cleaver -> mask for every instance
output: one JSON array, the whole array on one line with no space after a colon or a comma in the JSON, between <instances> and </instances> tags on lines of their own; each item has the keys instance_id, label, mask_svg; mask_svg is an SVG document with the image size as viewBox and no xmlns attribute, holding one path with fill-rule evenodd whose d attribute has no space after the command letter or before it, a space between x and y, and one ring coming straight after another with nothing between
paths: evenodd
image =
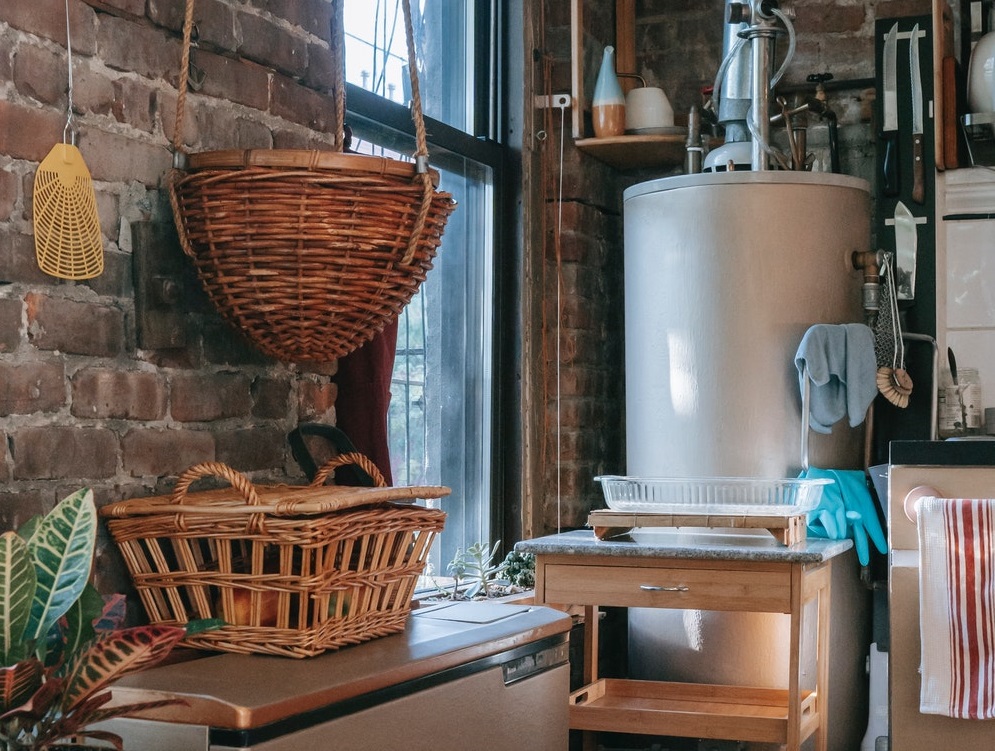
<instances>
[{"instance_id":1,"label":"cleaver","mask_svg":"<svg viewBox=\"0 0 995 751\"><path fill-rule=\"evenodd\" d=\"M894 223L896 258L896 294L898 299L907 300L914 299L916 269L917 241L917 228L915 218L905 204L899 201L896 206L894 214Z\"/></svg>"}]
</instances>

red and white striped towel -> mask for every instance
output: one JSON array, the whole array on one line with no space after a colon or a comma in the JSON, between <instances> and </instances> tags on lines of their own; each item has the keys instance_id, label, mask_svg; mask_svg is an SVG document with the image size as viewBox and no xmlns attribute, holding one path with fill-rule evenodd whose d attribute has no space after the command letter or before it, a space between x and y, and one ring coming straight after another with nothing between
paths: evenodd
<instances>
[{"instance_id":1,"label":"red and white striped towel","mask_svg":"<svg viewBox=\"0 0 995 751\"><path fill-rule=\"evenodd\" d=\"M995 719L995 499L945 499L928 497L918 501L921 661L920 712L964 719Z\"/></svg>"}]
</instances>

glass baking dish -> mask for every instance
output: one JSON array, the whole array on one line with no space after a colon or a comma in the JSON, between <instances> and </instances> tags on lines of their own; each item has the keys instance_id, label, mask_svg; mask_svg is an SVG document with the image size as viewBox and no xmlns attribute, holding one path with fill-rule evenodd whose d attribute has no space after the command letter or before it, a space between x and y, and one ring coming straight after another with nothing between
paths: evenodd
<instances>
[{"instance_id":1,"label":"glass baking dish","mask_svg":"<svg viewBox=\"0 0 995 751\"><path fill-rule=\"evenodd\" d=\"M739 477L692 478L660 478L608 475L594 477L601 484L608 507L613 510L636 513L766 516L792 516L813 511L819 503L825 486L832 483L832 479L763 479Z\"/></svg>"}]
</instances>

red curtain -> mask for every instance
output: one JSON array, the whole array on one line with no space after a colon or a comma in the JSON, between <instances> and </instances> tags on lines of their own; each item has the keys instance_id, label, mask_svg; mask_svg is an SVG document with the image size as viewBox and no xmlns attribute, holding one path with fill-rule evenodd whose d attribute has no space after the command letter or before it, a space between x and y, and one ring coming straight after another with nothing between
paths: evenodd
<instances>
[{"instance_id":1,"label":"red curtain","mask_svg":"<svg viewBox=\"0 0 995 751\"><path fill-rule=\"evenodd\" d=\"M336 424L352 441L357 450L371 459L383 475L388 485L393 485L387 430L387 415L391 396L390 389L399 323L395 320L363 346L339 360L337 376L338 392L336 403Z\"/></svg>"}]
</instances>

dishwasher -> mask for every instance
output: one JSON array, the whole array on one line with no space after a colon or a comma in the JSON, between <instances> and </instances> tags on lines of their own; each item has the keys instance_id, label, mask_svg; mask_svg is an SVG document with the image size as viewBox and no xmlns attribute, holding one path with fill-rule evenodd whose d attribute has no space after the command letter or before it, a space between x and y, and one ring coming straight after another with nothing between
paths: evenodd
<instances>
[{"instance_id":1,"label":"dishwasher","mask_svg":"<svg viewBox=\"0 0 995 751\"><path fill-rule=\"evenodd\" d=\"M569 648L570 616L548 607L459 601L425 606L413 610L404 632L303 660L259 655L213 654L148 670L124 678L113 687L114 704L175 698L183 702L95 726L119 734L127 751L322 751L375 749L517 751L522 748L562 751L568 744Z\"/></svg>"}]
</instances>

